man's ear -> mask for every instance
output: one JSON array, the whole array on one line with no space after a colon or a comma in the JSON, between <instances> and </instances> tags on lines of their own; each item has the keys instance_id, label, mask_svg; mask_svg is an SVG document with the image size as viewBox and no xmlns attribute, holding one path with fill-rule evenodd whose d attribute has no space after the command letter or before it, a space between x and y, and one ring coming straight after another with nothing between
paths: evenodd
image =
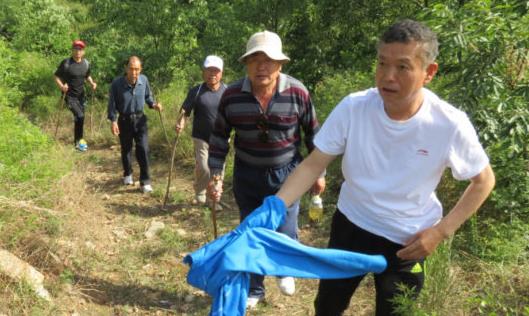
<instances>
[{"instance_id":1,"label":"man's ear","mask_svg":"<svg viewBox=\"0 0 529 316\"><path fill-rule=\"evenodd\" d=\"M438 64L434 62L434 63L429 64L426 69L426 76L424 82L424 84L427 84L432 81L438 69Z\"/></svg>"}]
</instances>

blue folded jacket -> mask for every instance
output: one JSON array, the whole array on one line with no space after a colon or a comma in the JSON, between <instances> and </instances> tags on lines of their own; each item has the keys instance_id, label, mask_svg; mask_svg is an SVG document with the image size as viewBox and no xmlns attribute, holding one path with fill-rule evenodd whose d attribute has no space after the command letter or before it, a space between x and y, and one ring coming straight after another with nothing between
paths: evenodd
<instances>
[{"instance_id":1,"label":"blue folded jacket","mask_svg":"<svg viewBox=\"0 0 529 316\"><path fill-rule=\"evenodd\" d=\"M386 259L380 255L369 255L334 249L320 249L306 246L286 236L275 231L281 225L286 212L286 207L282 200L274 196L269 196L264 201L263 205L252 212L237 228L202 247L184 258L184 262L191 266L187 277L188 283L208 293L213 299L210 315L221 316L245 315L250 273L265 275L323 279L348 278L365 274L369 272L379 273L385 270L387 265Z\"/></svg>"}]
</instances>

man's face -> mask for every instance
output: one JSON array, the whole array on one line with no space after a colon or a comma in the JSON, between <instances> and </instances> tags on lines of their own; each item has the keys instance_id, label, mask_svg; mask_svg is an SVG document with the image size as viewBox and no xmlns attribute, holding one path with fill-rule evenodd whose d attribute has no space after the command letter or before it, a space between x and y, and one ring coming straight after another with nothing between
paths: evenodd
<instances>
[{"instance_id":1,"label":"man's face","mask_svg":"<svg viewBox=\"0 0 529 316\"><path fill-rule=\"evenodd\" d=\"M217 86L220 82L222 78L222 74L223 74L221 70L215 67L207 67L209 68L204 68L202 73L203 79L207 84L209 87L213 87Z\"/></svg>"},{"instance_id":2,"label":"man's face","mask_svg":"<svg viewBox=\"0 0 529 316\"><path fill-rule=\"evenodd\" d=\"M283 64L279 61L273 60L261 51L256 53L246 57L245 62L247 70L247 74L252 84L252 88L263 88L275 85L280 73Z\"/></svg>"},{"instance_id":3,"label":"man's face","mask_svg":"<svg viewBox=\"0 0 529 316\"><path fill-rule=\"evenodd\" d=\"M377 87L384 102L385 106L394 107L405 108L413 105L416 100L422 96L420 92L422 87L431 81L437 70L437 64L433 63L425 66L421 57L423 48L414 41L407 43L385 43L380 46L378 52L378 59L375 78Z\"/></svg>"},{"instance_id":4,"label":"man's face","mask_svg":"<svg viewBox=\"0 0 529 316\"><path fill-rule=\"evenodd\" d=\"M140 61L135 59L132 59L129 63L127 67L126 74L127 79L129 83L134 84L136 83L140 74L142 69Z\"/></svg>"},{"instance_id":5,"label":"man's face","mask_svg":"<svg viewBox=\"0 0 529 316\"><path fill-rule=\"evenodd\" d=\"M79 47L76 47L72 49L72 57L75 59L79 59L83 58L85 53L84 49Z\"/></svg>"}]
</instances>

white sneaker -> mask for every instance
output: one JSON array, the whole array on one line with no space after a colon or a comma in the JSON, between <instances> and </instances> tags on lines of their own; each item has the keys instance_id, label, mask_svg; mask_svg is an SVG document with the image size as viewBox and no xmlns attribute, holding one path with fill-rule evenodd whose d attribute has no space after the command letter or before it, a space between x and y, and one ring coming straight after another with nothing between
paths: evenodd
<instances>
[{"instance_id":1,"label":"white sneaker","mask_svg":"<svg viewBox=\"0 0 529 316\"><path fill-rule=\"evenodd\" d=\"M294 295L295 291L295 281L293 277L282 277L277 279L277 283L280 290L283 295L291 296Z\"/></svg>"},{"instance_id":2,"label":"white sneaker","mask_svg":"<svg viewBox=\"0 0 529 316\"><path fill-rule=\"evenodd\" d=\"M123 177L123 184L126 185L132 185L134 184L133 180L132 175L128 175L128 176Z\"/></svg>"},{"instance_id":3,"label":"white sneaker","mask_svg":"<svg viewBox=\"0 0 529 316\"><path fill-rule=\"evenodd\" d=\"M206 195L204 194L197 194L193 200L192 203L194 205L204 205L206 202Z\"/></svg>"},{"instance_id":4,"label":"white sneaker","mask_svg":"<svg viewBox=\"0 0 529 316\"><path fill-rule=\"evenodd\" d=\"M254 309L256 308L258 303L260 302L261 298L257 297L249 297L247 298L246 307L248 309Z\"/></svg>"},{"instance_id":5,"label":"white sneaker","mask_svg":"<svg viewBox=\"0 0 529 316\"><path fill-rule=\"evenodd\" d=\"M147 185L142 186L142 189L143 193L149 193L153 192L153 188L152 187L150 184L145 184Z\"/></svg>"}]
</instances>

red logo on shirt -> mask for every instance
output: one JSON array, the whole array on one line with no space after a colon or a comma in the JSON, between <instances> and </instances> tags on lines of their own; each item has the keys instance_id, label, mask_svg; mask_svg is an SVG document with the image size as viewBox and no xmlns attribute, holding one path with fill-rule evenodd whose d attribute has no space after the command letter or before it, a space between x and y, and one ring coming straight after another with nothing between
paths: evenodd
<instances>
[{"instance_id":1,"label":"red logo on shirt","mask_svg":"<svg viewBox=\"0 0 529 316\"><path fill-rule=\"evenodd\" d=\"M419 155L428 156L429 154L429 152L427 150L423 149L418 149L417 151L417 155Z\"/></svg>"}]
</instances>

